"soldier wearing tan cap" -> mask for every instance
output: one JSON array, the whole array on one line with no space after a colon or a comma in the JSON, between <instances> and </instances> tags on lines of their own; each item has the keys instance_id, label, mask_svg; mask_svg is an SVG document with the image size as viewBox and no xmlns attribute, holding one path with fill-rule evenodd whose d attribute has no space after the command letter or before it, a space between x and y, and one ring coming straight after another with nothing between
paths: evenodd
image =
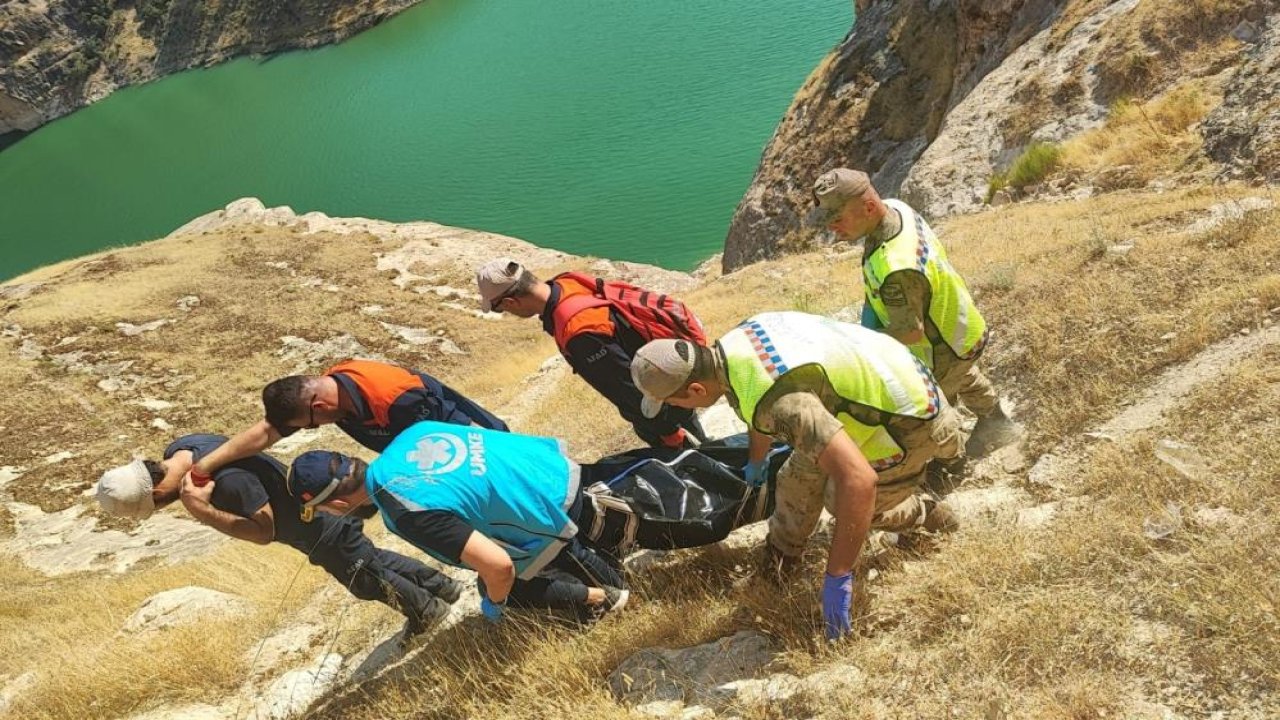
<instances>
[{"instance_id":1,"label":"soldier wearing tan cap","mask_svg":"<svg viewBox=\"0 0 1280 720\"><path fill-rule=\"evenodd\" d=\"M968 448L976 455L992 444L1002 444L1014 439L1013 425L1001 409L996 391L976 364L988 340L987 325L961 278L948 261L946 251L922 216L901 200L882 200L865 172L839 167L820 176L812 188L816 206L810 217L813 223L831 229L847 240L865 239L862 267L865 292L862 325L887 333L905 345L931 370L949 401L954 404L961 402L980 418Z\"/></svg>"},{"instance_id":2,"label":"soldier wearing tan cap","mask_svg":"<svg viewBox=\"0 0 1280 720\"><path fill-rule=\"evenodd\" d=\"M755 475L775 436L795 449L777 477L777 507L770 519L765 562L780 571L795 565L825 506L836 519L822 595L828 637L848 634L853 566L871 527L902 533L951 531L957 524L948 507L923 491L928 462L962 456L965 437L959 415L947 402L928 370L902 345L888 336L859 326L794 311L755 315L708 347L684 341L658 340L642 347L631 364L634 382L645 394L644 412L654 412L664 404L687 408L708 407L724 396L750 429L748 479Z\"/></svg>"}]
</instances>

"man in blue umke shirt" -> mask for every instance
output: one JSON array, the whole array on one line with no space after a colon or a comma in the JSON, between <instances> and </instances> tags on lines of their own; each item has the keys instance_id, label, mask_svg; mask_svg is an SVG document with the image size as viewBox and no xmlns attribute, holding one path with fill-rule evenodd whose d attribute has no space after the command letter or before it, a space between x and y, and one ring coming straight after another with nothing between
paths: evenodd
<instances>
[{"instance_id":1,"label":"man in blue umke shirt","mask_svg":"<svg viewBox=\"0 0 1280 720\"><path fill-rule=\"evenodd\" d=\"M401 432L371 464L330 451L312 451L297 457L289 473L288 488L304 507L342 514L373 503L390 530L440 562L477 571L482 585L482 612L493 622L501 619L509 597L516 607L539 607L571 610L583 618L622 608L629 597L618 563L579 538L579 526L590 527L592 504L583 500L579 466L567 458L558 440L425 420Z\"/></svg>"}]
</instances>

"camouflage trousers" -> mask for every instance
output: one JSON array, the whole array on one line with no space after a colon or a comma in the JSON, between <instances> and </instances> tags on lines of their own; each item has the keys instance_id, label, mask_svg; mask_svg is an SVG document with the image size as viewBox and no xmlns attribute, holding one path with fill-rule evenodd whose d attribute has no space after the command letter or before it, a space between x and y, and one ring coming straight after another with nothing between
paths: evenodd
<instances>
[{"instance_id":1,"label":"camouflage trousers","mask_svg":"<svg viewBox=\"0 0 1280 720\"><path fill-rule=\"evenodd\" d=\"M968 410L978 417L988 416L997 407L998 396L991 383L978 367L976 359L964 360L960 359L945 349L936 349L934 355L934 375L947 400L953 405L962 402Z\"/></svg>"},{"instance_id":2,"label":"camouflage trousers","mask_svg":"<svg viewBox=\"0 0 1280 720\"><path fill-rule=\"evenodd\" d=\"M962 456L967 438L960 414L945 402L938 415L931 421L894 434L905 451L905 458L897 465L878 473L876 498L872 525L874 529L895 530L909 529L922 522L926 509L923 499L927 465L934 459L950 459ZM829 510L834 507L834 488L813 459L793 454L777 474L776 509L769 519L769 540L778 551L789 556L799 556L816 528L824 506Z\"/></svg>"}]
</instances>

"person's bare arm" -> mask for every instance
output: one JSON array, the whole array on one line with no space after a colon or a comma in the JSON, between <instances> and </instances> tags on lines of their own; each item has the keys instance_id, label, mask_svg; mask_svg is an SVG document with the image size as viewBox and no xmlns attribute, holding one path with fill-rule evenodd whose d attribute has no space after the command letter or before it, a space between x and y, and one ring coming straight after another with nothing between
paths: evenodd
<instances>
[{"instance_id":1,"label":"person's bare arm","mask_svg":"<svg viewBox=\"0 0 1280 720\"><path fill-rule=\"evenodd\" d=\"M515 567L510 557L499 545L481 533L473 531L462 550L461 559L463 563L477 572L484 584L490 601L500 605L505 602L516 578Z\"/></svg>"},{"instance_id":2,"label":"person's bare arm","mask_svg":"<svg viewBox=\"0 0 1280 720\"><path fill-rule=\"evenodd\" d=\"M197 462L193 468L205 475L209 475L229 463L255 455L263 451L280 440L282 436L264 419L233 437Z\"/></svg>"},{"instance_id":3,"label":"person's bare arm","mask_svg":"<svg viewBox=\"0 0 1280 720\"><path fill-rule=\"evenodd\" d=\"M880 290L881 299L889 319L883 331L909 347L927 342L924 327L924 316L928 309L929 284L927 279L923 274L913 271L900 271L887 276Z\"/></svg>"},{"instance_id":4,"label":"person's bare arm","mask_svg":"<svg viewBox=\"0 0 1280 720\"><path fill-rule=\"evenodd\" d=\"M246 518L220 510L211 504L210 499L216 483L212 482L198 488L187 475L183 480L180 497L182 503L189 513L198 521L234 538L265 545L274 540L274 517L269 503L265 504L250 517Z\"/></svg>"},{"instance_id":5,"label":"person's bare arm","mask_svg":"<svg viewBox=\"0 0 1280 720\"><path fill-rule=\"evenodd\" d=\"M750 429L748 437L748 462L757 464L763 461L767 455L772 445L772 437L759 432L754 429Z\"/></svg>"},{"instance_id":6,"label":"person's bare arm","mask_svg":"<svg viewBox=\"0 0 1280 720\"><path fill-rule=\"evenodd\" d=\"M846 433L841 432L833 435L818 457L818 466L832 483L835 490L834 508L835 522L826 571L829 576L837 577L851 573L869 531L874 512L877 475L861 451Z\"/></svg>"}]
</instances>

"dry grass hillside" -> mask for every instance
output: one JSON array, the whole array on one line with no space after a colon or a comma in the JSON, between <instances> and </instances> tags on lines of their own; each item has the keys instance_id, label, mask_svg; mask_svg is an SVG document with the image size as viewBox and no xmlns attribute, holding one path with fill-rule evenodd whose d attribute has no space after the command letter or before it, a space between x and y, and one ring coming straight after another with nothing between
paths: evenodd
<instances>
[{"instance_id":1,"label":"dry grass hillside","mask_svg":"<svg viewBox=\"0 0 1280 720\"><path fill-rule=\"evenodd\" d=\"M612 696L605 679L623 659L642 648L691 646L751 628L772 637L780 650L767 672L825 678L801 692L732 702L718 716L749 718L1064 718L1273 717L1280 713L1279 561L1280 457L1269 438L1279 431L1280 214L1267 191L1231 186L1113 194L1080 202L1022 204L951 220L940 230L998 335L985 362L1028 430L1023 447L980 462L953 496L967 523L962 531L921 554L882 556L861 573L857 638L831 647L820 641L818 542L800 581L778 590L754 576L755 544L675 553L637 576L638 598L625 612L585 631L523 618L494 629L472 616L439 632L410 657L374 677L350 682L307 716L321 718L644 717ZM554 365L539 369L554 349L533 323L479 318L468 310L468 272L492 247L537 254L516 241L432 226L437 245L381 232L307 233L257 220L65 264L19 282L46 282L26 297L6 285L1 464L24 470L0 489L13 516L0 531L10 555L0 556L0 684L20 689L4 695L11 717L41 718L198 716L174 709L255 692L262 663L253 659L259 637L303 621L320 625L312 644L356 658L398 627L393 612L349 601L321 574L286 549L215 542L185 560L177 543L119 575L95 569L48 576L29 565L20 544L35 507L85 526L96 519L83 494L104 467L186 431L231 431L257 418L256 389L273 376L329 362L322 348L291 356L287 335L318 343L349 333L366 351L430 370L509 418L517 430L561 436L582 461L632 444L610 406ZM858 249L837 247L751 266L683 292L715 334L756 311L790 308L832 314L859 301ZM120 623L151 593L192 583L236 593L252 602L252 614L150 636L119 635ZM411 345L382 324L441 332L465 354L449 354L442 343ZM436 264L411 266L416 281L376 258L401 258L408 246ZM548 252L537 261L548 269L586 262ZM129 337L117 323L175 322ZM1169 439L1187 446L1174 464L1157 459ZM161 412L134 403L149 399L174 403ZM189 294L200 298L188 311L177 306ZM334 434L310 443L342 445Z\"/></svg>"}]
</instances>

